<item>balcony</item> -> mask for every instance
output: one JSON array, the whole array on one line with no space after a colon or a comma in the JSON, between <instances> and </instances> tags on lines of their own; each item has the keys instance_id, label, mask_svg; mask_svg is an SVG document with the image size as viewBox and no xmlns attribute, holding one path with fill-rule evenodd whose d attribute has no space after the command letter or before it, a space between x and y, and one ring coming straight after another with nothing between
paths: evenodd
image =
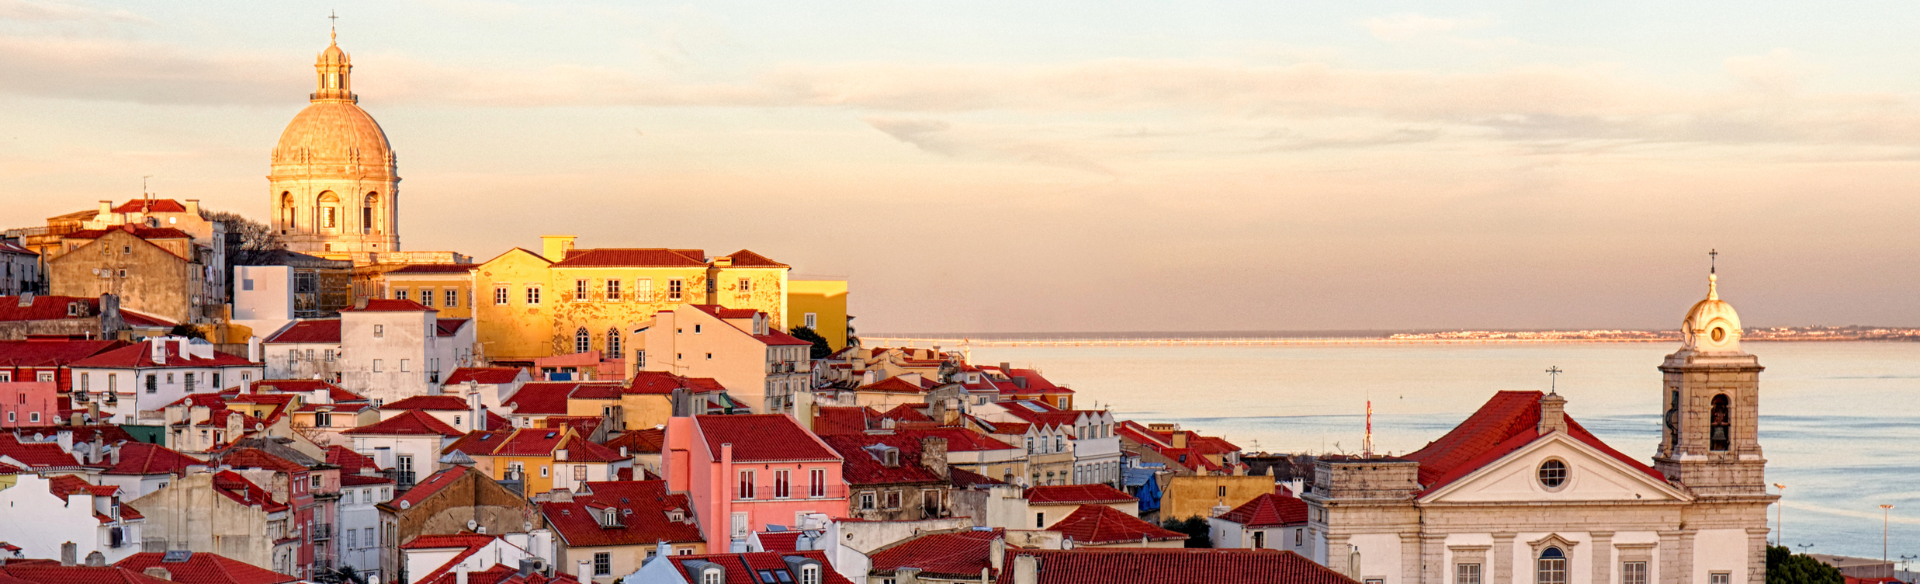
<instances>
[{"instance_id":1,"label":"balcony","mask_svg":"<svg viewBox=\"0 0 1920 584\"><path fill-rule=\"evenodd\" d=\"M332 524L313 524L311 534L314 541L330 540L333 536Z\"/></svg>"},{"instance_id":2,"label":"balcony","mask_svg":"<svg viewBox=\"0 0 1920 584\"><path fill-rule=\"evenodd\" d=\"M825 485L814 489L810 485L797 483L789 485L784 497L777 491L774 484L757 484L743 490L736 482L733 487L733 500L737 502L751 502L760 501L765 502L795 500L846 499L849 490L846 485Z\"/></svg>"}]
</instances>

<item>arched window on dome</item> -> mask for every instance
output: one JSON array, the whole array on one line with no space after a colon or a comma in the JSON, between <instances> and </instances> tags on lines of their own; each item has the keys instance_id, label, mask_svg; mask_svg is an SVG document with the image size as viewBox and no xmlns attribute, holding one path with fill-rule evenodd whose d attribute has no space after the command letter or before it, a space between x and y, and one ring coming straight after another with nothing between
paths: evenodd
<instances>
[{"instance_id":1,"label":"arched window on dome","mask_svg":"<svg viewBox=\"0 0 1920 584\"><path fill-rule=\"evenodd\" d=\"M318 200L317 215L319 227L324 230L335 231L339 229L340 219L339 215L340 205L339 197L329 190L321 194Z\"/></svg>"},{"instance_id":2,"label":"arched window on dome","mask_svg":"<svg viewBox=\"0 0 1920 584\"><path fill-rule=\"evenodd\" d=\"M591 350L591 336L587 329L581 327L577 329L575 339L575 353L584 353Z\"/></svg>"},{"instance_id":3,"label":"arched window on dome","mask_svg":"<svg viewBox=\"0 0 1920 584\"><path fill-rule=\"evenodd\" d=\"M1730 447L1730 400L1725 394L1715 395L1711 402L1710 419L1710 451L1727 451Z\"/></svg>"},{"instance_id":4,"label":"arched window on dome","mask_svg":"<svg viewBox=\"0 0 1920 584\"><path fill-rule=\"evenodd\" d=\"M296 210L294 198L290 192L283 192L280 199L281 219L281 228L283 231L294 228L296 221Z\"/></svg>"},{"instance_id":5,"label":"arched window on dome","mask_svg":"<svg viewBox=\"0 0 1920 584\"><path fill-rule=\"evenodd\" d=\"M372 234L375 230L375 218L379 200L379 196L377 192L369 192L364 199L364 204L362 208L361 227L363 234Z\"/></svg>"}]
</instances>

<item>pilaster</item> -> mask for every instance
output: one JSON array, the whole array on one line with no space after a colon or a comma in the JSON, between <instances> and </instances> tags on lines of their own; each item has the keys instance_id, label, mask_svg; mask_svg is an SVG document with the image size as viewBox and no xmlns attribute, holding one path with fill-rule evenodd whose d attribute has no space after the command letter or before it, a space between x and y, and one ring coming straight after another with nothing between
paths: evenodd
<instances>
[{"instance_id":1,"label":"pilaster","mask_svg":"<svg viewBox=\"0 0 1920 584\"><path fill-rule=\"evenodd\" d=\"M1589 533L1592 541L1589 552L1592 566L1592 584L1612 584L1611 568L1615 562L1612 556L1613 549L1612 540L1614 533L1609 531L1595 531Z\"/></svg>"},{"instance_id":2,"label":"pilaster","mask_svg":"<svg viewBox=\"0 0 1920 584\"><path fill-rule=\"evenodd\" d=\"M1448 580L1447 573L1445 540L1448 537L1444 534L1423 533L1421 537L1421 584L1447 584Z\"/></svg>"},{"instance_id":3,"label":"pilaster","mask_svg":"<svg viewBox=\"0 0 1920 584\"><path fill-rule=\"evenodd\" d=\"M1401 575L1401 584L1424 584L1422 577L1422 561L1420 532L1399 532L1398 535L1402 548L1400 552L1402 567L1400 571Z\"/></svg>"},{"instance_id":4,"label":"pilaster","mask_svg":"<svg viewBox=\"0 0 1920 584\"><path fill-rule=\"evenodd\" d=\"M1352 551L1349 535L1329 533L1327 539L1327 565L1336 571L1356 581L1360 579L1359 571L1352 561Z\"/></svg>"},{"instance_id":5,"label":"pilaster","mask_svg":"<svg viewBox=\"0 0 1920 584\"><path fill-rule=\"evenodd\" d=\"M1489 551L1493 564L1493 577L1492 584L1514 584L1513 575L1513 557L1514 541L1517 534L1510 532L1493 533L1493 546Z\"/></svg>"},{"instance_id":6,"label":"pilaster","mask_svg":"<svg viewBox=\"0 0 1920 584\"><path fill-rule=\"evenodd\" d=\"M1748 584L1765 584L1766 552L1766 540L1769 528L1746 528L1748 536L1748 546L1747 579Z\"/></svg>"},{"instance_id":7,"label":"pilaster","mask_svg":"<svg viewBox=\"0 0 1920 584\"><path fill-rule=\"evenodd\" d=\"M1682 584L1690 580L1690 573L1684 573L1680 557L1680 531L1658 531L1659 543L1656 551L1659 570L1659 584Z\"/></svg>"}]
</instances>

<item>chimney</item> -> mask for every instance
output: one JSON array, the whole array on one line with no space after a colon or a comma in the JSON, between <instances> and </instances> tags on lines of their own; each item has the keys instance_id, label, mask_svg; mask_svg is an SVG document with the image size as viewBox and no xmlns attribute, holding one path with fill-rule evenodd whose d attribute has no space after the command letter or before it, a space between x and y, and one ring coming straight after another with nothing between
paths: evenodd
<instances>
[{"instance_id":1,"label":"chimney","mask_svg":"<svg viewBox=\"0 0 1920 584\"><path fill-rule=\"evenodd\" d=\"M1538 426L1538 432L1542 435L1555 431L1566 432L1568 429L1565 418L1564 411L1565 398L1559 396L1555 393L1550 393L1540 399L1540 420Z\"/></svg>"},{"instance_id":2,"label":"chimney","mask_svg":"<svg viewBox=\"0 0 1920 584\"><path fill-rule=\"evenodd\" d=\"M681 387L672 389L670 400L672 417L688 417L693 416L691 404L691 393L687 388Z\"/></svg>"},{"instance_id":3,"label":"chimney","mask_svg":"<svg viewBox=\"0 0 1920 584\"><path fill-rule=\"evenodd\" d=\"M257 336L250 336L248 342L247 357L249 361L256 363L262 363L263 349L262 340ZM242 390L245 391L247 383L242 382Z\"/></svg>"},{"instance_id":4,"label":"chimney","mask_svg":"<svg viewBox=\"0 0 1920 584\"><path fill-rule=\"evenodd\" d=\"M466 393L471 417L472 417L472 429L485 431L485 408L482 404L478 392Z\"/></svg>"},{"instance_id":5,"label":"chimney","mask_svg":"<svg viewBox=\"0 0 1920 584\"><path fill-rule=\"evenodd\" d=\"M958 398L949 397L942 401L943 409L941 424L945 426L958 426L961 412Z\"/></svg>"},{"instance_id":6,"label":"chimney","mask_svg":"<svg viewBox=\"0 0 1920 584\"><path fill-rule=\"evenodd\" d=\"M942 437L923 437L921 441L921 465L927 468L943 479L948 479L949 471L947 455L948 451L948 444L946 439Z\"/></svg>"},{"instance_id":7,"label":"chimney","mask_svg":"<svg viewBox=\"0 0 1920 584\"><path fill-rule=\"evenodd\" d=\"M186 199L183 201L187 212L196 216L200 215L200 201L197 199Z\"/></svg>"},{"instance_id":8,"label":"chimney","mask_svg":"<svg viewBox=\"0 0 1920 584\"><path fill-rule=\"evenodd\" d=\"M77 561L77 545L73 542L69 541L61 544L61 556L60 560L63 567L72 567L76 565Z\"/></svg>"},{"instance_id":9,"label":"chimney","mask_svg":"<svg viewBox=\"0 0 1920 584\"><path fill-rule=\"evenodd\" d=\"M1014 575L1013 584L1038 584L1039 559L1032 555L1027 554L1015 555L1013 569Z\"/></svg>"},{"instance_id":10,"label":"chimney","mask_svg":"<svg viewBox=\"0 0 1920 584\"><path fill-rule=\"evenodd\" d=\"M655 553L657 557L664 558L671 556L673 553L673 546L667 542L661 541L656 542L656 549Z\"/></svg>"},{"instance_id":11,"label":"chimney","mask_svg":"<svg viewBox=\"0 0 1920 584\"><path fill-rule=\"evenodd\" d=\"M455 568L455 584L469 584L469 572L467 568L463 563Z\"/></svg>"},{"instance_id":12,"label":"chimney","mask_svg":"<svg viewBox=\"0 0 1920 584\"><path fill-rule=\"evenodd\" d=\"M105 567L106 564L104 555L98 551L92 551L85 558L85 565L88 567Z\"/></svg>"},{"instance_id":13,"label":"chimney","mask_svg":"<svg viewBox=\"0 0 1920 584\"><path fill-rule=\"evenodd\" d=\"M148 340L150 351L150 358L157 364L164 365L166 362L166 337Z\"/></svg>"},{"instance_id":14,"label":"chimney","mask_svg":"<svg viewBox=\"0 0 1920 584\"><path fill-rule=\"evenodd\" d=\"M549 235L541 237L542 243L542 255L547 259L554 262L559 262L566 259L566 255L573 247L576 236L570 235Z\"/></svg>"},{"instance_id":15,"label":"chimney","mask_svg":"<svg viewBox=\"0 0 1920 584\"><path fill-rule=\"evenodd\" d=\"M1171 448L1182 449L1188 448L1188 436L1186 431L1176 430L1171 433Z\"/></svg>"},{"instance_id":16,"label":"chimney","mask_svg":"<svg viewBox=\"0 0 1920 584\"><path fill-rule=\"evenodd\" d=\"M592 575L592 562L588 560L579 560L577 564L576 578L582 582L587 582L591 581Z\"/></svg>"},{"instance_id":17,"label":"chimney","mask_svg":"<svg viewBox=\"0 0 1920 584\"><path fill-rule=\"evenodd\" d=\"M111 450L110 457L111 464L117 466L121 460L121 451L123 447L116 447Z\"/></svg>"},{"instance_id":18,"label":"chimney","mask_svg":"<svg viewBox=\"0 0 1920 584\"><path fill-rule=\"evenodd\" d=\"M1004 560L1006 545L1004 537L998 537L991 540L989 548L989 560L993 571L998 572L1004 569Z\"/></svg>"},{"instance_id":19,"label":"chimney","mask_svg":"<svg viewBox=\"0 0 1920 584\"><path fill-rule=\"evenodd\" d=\"M147 576L162 580L171 580L171 574L168 569L157 566L144 569L143 574Z\"/></svg>"},{"instance_id":20,"label":"chimney","mask_svg":"<svg viewBox=\"0 0 1920 584\"><path fill-rule=\"evenodd\" d=\"M238 440L243 432L243 419L242 414L235 412L230 412L226 421L226 428L228 436L228 440Z\"/></svg>"},{"instance_id":21,"label":"chimney","mask_svg":"<svg viewBox=\"0 0 1920 584\"><path fill-rule=\"evenodd\" d=\"M111 200L102 200L98 202L98 220L105 220L112 212L113 205Z\"/></svg>"},{"instance_id":22,"label":"chimney","mask_svg":"<svg viewBox=\"0 0 1920 584\"><path fill-rule=\"evenodd\" d=\"M102 432L95 432L91 445L88 456L90 464L98 464L101 460L104 446L104 442Z\"/></svg>"}]
</instances>

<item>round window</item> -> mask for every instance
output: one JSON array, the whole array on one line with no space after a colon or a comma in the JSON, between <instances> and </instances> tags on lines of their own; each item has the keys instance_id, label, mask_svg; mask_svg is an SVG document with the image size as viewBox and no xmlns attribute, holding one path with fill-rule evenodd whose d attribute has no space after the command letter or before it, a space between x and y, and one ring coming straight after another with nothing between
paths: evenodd
<instances>
[{"instance_id":1,"label":"round window","mask_svg":"<svg viewBox=\"0 0 1920 584\"><path fill-rule=\"evenodd\" d=\"M1715 342L1721 342L1725 340L1726 336L1726 329L1723 327L1714 327L1710 333L1711 339Z\"/></svg>"},{"instance_id":2,"label":"round window","mask_svg":"<svg viewBox=\"0 0 1920 584\"><path fill-rule=\"evenodd\" d=\"M1557 459L1549 459L1541 464L1538 470L1538 478L1541 484L1547 488L1552 489L1558 488L1566 482L1568 474L1568 469L1566 463Z\"/></svg>"}]
</instances>

